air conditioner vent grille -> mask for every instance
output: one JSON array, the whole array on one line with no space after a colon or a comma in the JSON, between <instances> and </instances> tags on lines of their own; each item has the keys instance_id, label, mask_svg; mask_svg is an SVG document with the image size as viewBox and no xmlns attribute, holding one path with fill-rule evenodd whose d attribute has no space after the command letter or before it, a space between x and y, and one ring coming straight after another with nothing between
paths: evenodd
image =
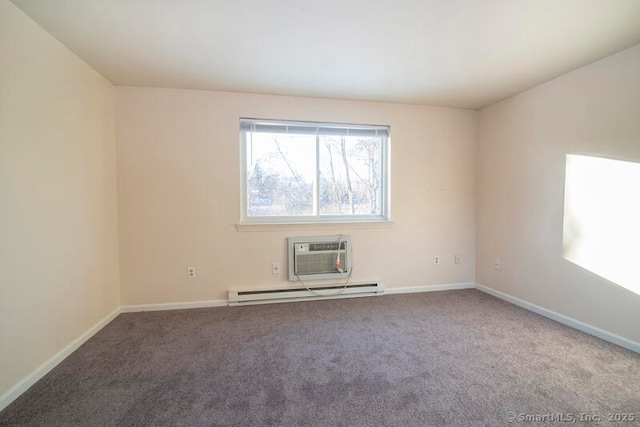
<instances>
[{"instance_id":1,"label":"air conditioner vent grille","mask_svg":"<svg viewBox=\"0 0 640 427\"><path fill-rule=\"evenodd\" d=\"M303 254L297 255L296 266L295 271L297 275L322 274L336 273L336 258L339 256L334 252L329 252L327 253L323 253ZM346 258L344 252L339 255L341 265L345 265Z\"/></svg>"},{"instance_id":2,"label":"air conditioner vent grille","mask_svg":"<svg viewBox=\"0 0 640 427\"><path fill-rule=\"evenodd\" d=\"M309 243L309 252L324 251L337 251L339 244L342 251L346 249L347 242L323 242L321 243Z\"/></svg>"}]
</instances>

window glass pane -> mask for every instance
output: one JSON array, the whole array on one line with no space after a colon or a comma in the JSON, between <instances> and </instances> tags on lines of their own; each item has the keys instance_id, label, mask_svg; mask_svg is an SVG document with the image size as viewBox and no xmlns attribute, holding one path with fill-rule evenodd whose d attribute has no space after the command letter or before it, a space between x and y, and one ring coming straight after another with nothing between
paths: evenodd
<instances>
[{"instance_id":1,"label":"window glass pane","mask_svg":"<svg viewBox=\"0 0 640 427\"><path fill-rule=\"evenodd\" d=\"M257 133L247 132L246 139L247 175L247 216L301 216L314 214L314 189L316 157L316 138L312 135L299 135L268 133Z\"/></svg>"},{"instance_id":2,"label":"window glass pane","mask_svg":"<svg viewBox=\"0 0 640 427\"><path fill-rule=\"evenodd\" d=\"M320 170L319 189L319 215L381 215L382 187L382 166L381 162L382 138L378 137L327 136L319 136L319 166Z\"/></svg>"}]
</instances>

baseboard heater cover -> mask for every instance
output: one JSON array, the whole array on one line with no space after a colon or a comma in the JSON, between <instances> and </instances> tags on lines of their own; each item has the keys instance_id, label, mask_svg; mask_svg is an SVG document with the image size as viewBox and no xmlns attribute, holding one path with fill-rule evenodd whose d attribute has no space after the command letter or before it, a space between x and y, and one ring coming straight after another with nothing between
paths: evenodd
<instances>
[{"instance_id":1,"label":"baseboard heater cover","mask_svg":"<svg viewBox=\"0 0 640 427\"><path fill-rule=\"evenodd\" d=\"M334 284L309 287L311 293L307 288L298 286L289 288L273 289L229 290L228 298L230 306L261 304L300 301L345 298L371 296L384 294L384 284L381 282L372 282L370 283L360 283L348 284L345 289L345 284Z\"/></svg>"}]
</instances>

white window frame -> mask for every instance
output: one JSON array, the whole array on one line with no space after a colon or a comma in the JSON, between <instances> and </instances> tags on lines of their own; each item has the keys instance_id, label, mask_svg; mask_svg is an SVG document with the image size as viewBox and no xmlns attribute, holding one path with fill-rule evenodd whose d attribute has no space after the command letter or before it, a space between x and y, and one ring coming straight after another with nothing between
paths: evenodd
<instances>
[{"instance_id":1,"label":"white window frame","mask_svg":"<svg viewBox=\"0 0 640 427\"><path fill-rule=\"evenodd\" d=\"M384 125L365 125L317 122L290 121L240 118L240 150L241 224L273 224L360 223L391 222L390 207L390 126ZM282 133L287 133L289 129L295 127L299 131L312 133L314 128L317 135L329 134L334 135L359 135L368 134L382 137L381 148L381 211L379 215L320 215L318 210L315 215L293 216L248 216L247 211L248 206L247 181L247 144L246 137L249 129L265 129L266 127ZM315 205L318 204L319 158L316 154L316 178L314 184L314 191Z\"/></svg>"}]
</instances>

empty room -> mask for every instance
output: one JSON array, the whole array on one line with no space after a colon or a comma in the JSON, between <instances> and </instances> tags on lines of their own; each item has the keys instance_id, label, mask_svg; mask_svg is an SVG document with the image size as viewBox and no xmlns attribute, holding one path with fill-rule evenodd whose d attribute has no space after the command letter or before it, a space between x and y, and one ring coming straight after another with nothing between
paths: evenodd
<instances>
[{"instance_id":1,"label":"empty room","mask_svg":"<svg viewBox=\"0 0 640 427\"><path fill-rule=\"evenodd\" d=\"M357 426L640 425L640 0L379 0L273 0L0 0L0 426L128 425Z\"/></svg>"}]
</instances>

